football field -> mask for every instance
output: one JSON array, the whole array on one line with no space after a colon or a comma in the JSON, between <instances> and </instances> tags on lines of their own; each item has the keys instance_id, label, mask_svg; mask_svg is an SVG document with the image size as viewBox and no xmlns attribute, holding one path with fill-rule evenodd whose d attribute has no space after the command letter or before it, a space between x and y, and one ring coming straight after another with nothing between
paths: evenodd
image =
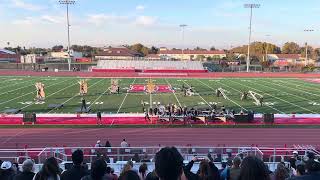
<instances>
[{"instance_id":1,"label":"football field","mask_svg":"<svg viewBox=\"0 0 320 180\"><path fill-rule=\"evenodd\" d=\"M160 78L152 79L156 85L170 85L175 92L150 94L144 93L128 93L129 85L142 84L147 85L148 78L119 78L120 94L110 94L108 89L111 85L111 78L88 78L88 94L84 96L91 113L95 113L98 111L105 113L142 113L142 107L141 103L159 105L175 104L179 106L186 106L190 108L211 108L215 103L219 108L223 105L228 109L237 111L244 110L252 110L258 113L268 113L287 114L292 113L315 114L320 114L320 84L309 82L303 79L285 78L230 78L208 79L186 79ZM0 111L3 112L9 109L19 109L23 112L50 113L75 113L77 109L81 106L81 100L82 96L79 95L79 85L78 81L86 78L68 77L31 77L17 76L15 77L3 76L0 79ZM250 97L246 100L241 100L241 93L249 91L263 95L263 106L257 105L254 100ZM45 86L46 99L42 102L35 101L36 93L35 82L42 82ZM195 94L192 96L185 96L181 86L192 87ZM216 97L216 91L219 87L225 91L225 97ZM48 104L62 104L64 108L49 108Z\"/></svg>"}]
</instances>

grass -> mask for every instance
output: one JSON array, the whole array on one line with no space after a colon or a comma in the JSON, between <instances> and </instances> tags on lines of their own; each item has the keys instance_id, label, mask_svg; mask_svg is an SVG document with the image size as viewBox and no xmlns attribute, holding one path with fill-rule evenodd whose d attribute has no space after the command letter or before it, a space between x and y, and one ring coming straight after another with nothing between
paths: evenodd
<instances>
[{"instance_id":1,"label":"grass","mask_svg":"<svg viewBox=\"0 0 320 180\"><path fill-rule=\"evenodd\" d=\"M158 103L164 104L173 103L184 106L193 107L208 107L215 103L219 106L223 105L230 109L238 111L242 109L253 110L257 113L277 113L281 114L286 113L320 114L320 84L308 82L301 79L287 78L232 78L210 79L163 79L154 79L156 84L169 84L176 89L175 93L152 94L152 101ZM78 85L79 78L75 77L3 77L0 77L0 112L9 109L20 109L24 112L49 113L75 113L76 108L80 107L79 84ZM143 93L126 93L127 89L132 84L146 84L146 79L119 79L121 90L121 94L109 94L107 90L112 80L108 78L92 78L88 79L89 93L85 98L93 113L100 111L106 113L142 113L141 101L150 102L150 95ZM240 101L241 92L249 90L254 91L263 95L264 99L265 105L261 107L254 104L252 99ZM46 99L43 104L37 104L34 100L36 92L34 84L39 81L45 84ZM197 95L189 97L185 97L180 89L184 83L185 86L192 86ZM228 98L216 97L214 91L218 88L226 89ZM56 109L52 110L48 109L48 104L64 104L63 109Z\"/></svg>"}]
</instances>

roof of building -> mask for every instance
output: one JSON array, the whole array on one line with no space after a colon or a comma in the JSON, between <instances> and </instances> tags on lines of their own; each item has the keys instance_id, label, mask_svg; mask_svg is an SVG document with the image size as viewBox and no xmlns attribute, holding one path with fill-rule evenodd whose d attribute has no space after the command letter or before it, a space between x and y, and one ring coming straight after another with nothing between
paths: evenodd
<instances>
[{"instance_id":1,"label":"roof of building","mask_svg":"<svg viewBox=\"0 0 320 180\"><path fill-rule=\"evenodd\" d=\"M0 49L0 54L9 54L13 55L17 53L4 49Z\"/></svg>"},{"instance_id":2,"label":"roof of building","mask_svg":"<svg viewBox=\"0 0 320 180\"><path fill-rule=\"evenodd\" d=\"M298 59L302 56L300 54L274 54L280 59Z\"/></svg>"},{"instance_id":3,"label":"roof of building","mask_svg":"<svg viewBox=\"0 0 320 180\"><path fill-rule=\"evenodd\" d=\"M184 50L183 53L186 54L227 54L223 51L215 50L214 51L208 50ZM161 51L160 49L159 54L182 54L182 50L165 50Z\"/></svg>"},{"instance_id":4,"label":"roof of building","mask_svg":"<svg viewBox=\"0 0 320 180\"><path fill-rule=\"evenodd\" d=\"M111 48L107 48L105 49L101 52L96 55L97 56L125 56L134 57L141 56L141 54L135 51L129 49L125 47L119 47L113 48L112 46Z\"/></svg>"}]
</instances>

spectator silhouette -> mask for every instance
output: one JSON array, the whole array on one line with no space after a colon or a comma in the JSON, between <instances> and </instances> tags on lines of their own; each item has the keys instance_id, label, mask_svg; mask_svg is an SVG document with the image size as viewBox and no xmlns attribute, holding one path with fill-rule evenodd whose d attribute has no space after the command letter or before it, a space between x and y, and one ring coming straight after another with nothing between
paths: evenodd
<instances>
[{"instance_id":1,"label":"spectator silhouette","mask_svg":"<svg viewBox=\"0 0 320 180\"><path fill-rule=\"evenodd\" d=\"M81 150L77 150L73 152L72 155L73 167L72 165L71 169L67 170L61 174L61 180L68 180L70 179L75 180L79 180L83 177L87 175L88 175L88 173L86 169L83 165L83 151Z\"/></svg>"},{"instance_id":2,"label":"spectator silhouette","mask_svg":"<svg viewBox=\"0 0 320 180\"><path fill-rule=\"evenodd\" d=\"M155 171L158 176L160 180L177 180L182 176L183 172L183 158L176 148L174 147L165 147L160 150L160 151L156 153L155 158Z\"/></svg>"},{"instance_id":3,"label":"spectator silhouette","mask_svg":"<svg viewBox=\"0 0 320 180\"><path fill-rule=\"evenodd\" d=\"M267 169L264 164L262 160L261 160L256 157L252 156L245 157L241 164L240 175L239 180L270 180L270 177Z\"/></svg>"},{"instance_id":4,"label":"spectator silhouette","mask_svg":"<svg viewBox=\"0 0 320 180\"><path fill-rule=\"evenodd\" d=\"M91 166L91 170L90 175L85 176L80 180L103 180L106 172L107 167L107 163L103 160L102 159L98 159L94 161Z\"/></svg>"},{"instance_id":5,"label":"spectator silhouette","mask_svg":"<svg viewBox=\"0 0 320 180\"><path fill-rule=\"evenodd\" d=\"M44 163L40 171L35 175L34 180L59 180L60 178L60 171L58 163L54 157L50 157L52 158L48 158Z\"/></svg>"},{"instance_id":6,"label":"spectator silhouette","mask_svg":"<svg viewBox=\"0 0 320 180\"><path fill-rule=\"evenodd\" d=\"M14 180L32 180L35 174L33 171L34 167L34 162L30 159L28 159L24 161L22 165L22 171L21 173L16 175L13 179Z\"/></svg>"}]
</instances>

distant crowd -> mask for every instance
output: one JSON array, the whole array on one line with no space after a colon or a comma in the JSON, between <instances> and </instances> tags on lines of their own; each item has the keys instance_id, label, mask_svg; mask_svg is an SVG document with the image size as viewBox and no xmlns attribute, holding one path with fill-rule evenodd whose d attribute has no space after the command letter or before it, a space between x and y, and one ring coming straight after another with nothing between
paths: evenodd
<instances>
[{"instance_id":1,"label":"distant crowd","mask_svg":"<svg viewBox=\"0 0 320 180\"><path fill-rule=\"evenodd\" d=\"M83 163L84 155L82 150L75 150L72 154L73 166L62 172L57 161L54 157L47 158L39 172L34 173L34 161L30 159L24 161L20 169L17 163L13 163L8 161L1 161L0 179L3 180L119 180L208 180L320 180L320 164L317 158L311 153L301 159L297 152L294 152L288 163L280 162L275 171L271 172L268 167L260 158L253 156L238 156L228 159L227 163L222 163L222 168L218 169L213 158L209 156L207 157L194 157L188 164L184 164L184 160L182 156L175 147L166 147L158 151L155 156L151 158L155 165L155 169L149 172L147 162L151 162L132 158L132 161L127 161L121 172L118 176L103 158L97 157L91 164L90 171L87 165ZM195 174L191 170L195 162L199 162L199 168ZM140 162L140 167L135 169L132 162ZM122 146L127 146L126 142L122 141Z\"/></svg>"}]
</instances>

